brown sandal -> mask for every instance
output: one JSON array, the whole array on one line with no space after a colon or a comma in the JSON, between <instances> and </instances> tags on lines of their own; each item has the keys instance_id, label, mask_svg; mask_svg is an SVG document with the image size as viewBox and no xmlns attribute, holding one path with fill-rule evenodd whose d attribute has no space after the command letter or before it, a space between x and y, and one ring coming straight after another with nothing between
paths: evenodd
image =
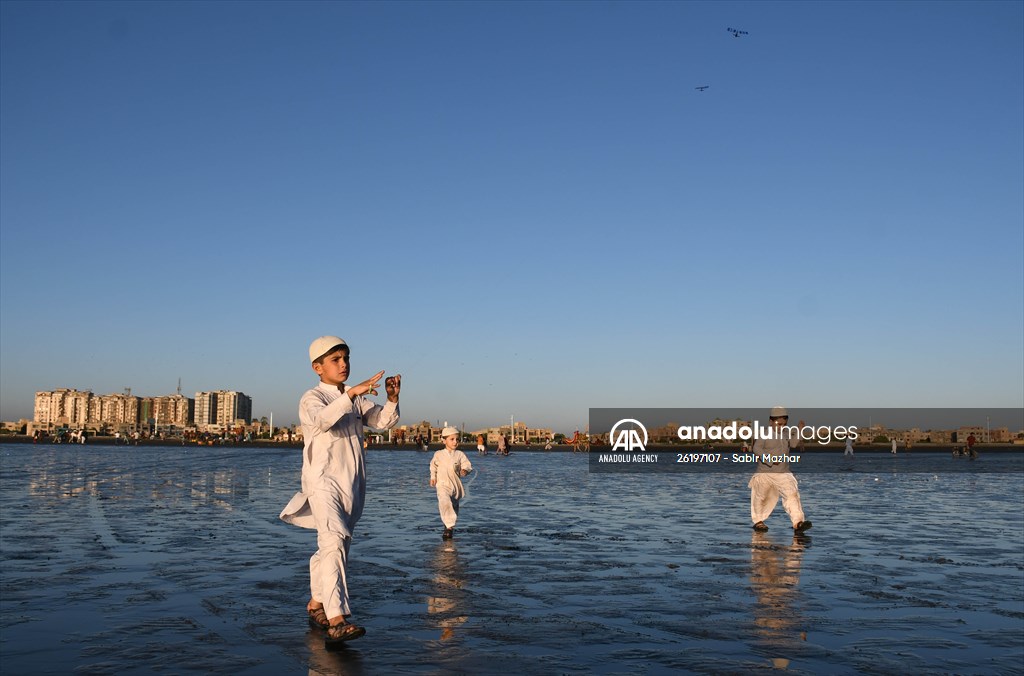
<instances>
[{"instance_id":1,"label":"brown sandal","mask_svg":"<svg viewBox=\"0 0 1024 676\"><path fill-rule=\"evenodd\" d=\"M329 627L329 620L326 614L324 607L321 606L315 609L307 607L307 610L310 626L317 629L327 630Z\"/></svg>"},{"instance_id":2,"label":"brown sandal","mask_svg":"<svg viewBox=\"0 0 1024 676\"><path fill-rule=\"evenodd\" d=\"M361 637L365 634L365 629L359 626L349 623L344 623L336 625L328 626L325 641L325 645L335 645Z\"/></svg>"}]
</instances>

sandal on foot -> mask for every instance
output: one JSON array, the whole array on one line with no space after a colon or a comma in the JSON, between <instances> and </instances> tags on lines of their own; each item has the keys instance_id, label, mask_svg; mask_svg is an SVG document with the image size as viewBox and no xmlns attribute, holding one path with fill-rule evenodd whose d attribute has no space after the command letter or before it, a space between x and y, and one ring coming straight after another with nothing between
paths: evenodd
<instances>
[{"instance_id":1,"label":"sandal on foot","mask_svg":"<svg viewBox=\"0 0 1024 676\"><path fill-rule=\"evenodd\" d=\"M765 532L769 530L767 526L763 521L759 521L753 525L753 529L758 532Z\"/></svg>"},{"instance_id":2,"label":"sandal on foot","mask_svg":"<svg viewBox=\"0 0 1024 676\"><path fill-rule=\"evenodd\" d=\"M813 524L809 521L799 521L794 527L794 532L801 533L811 528Z\"/></svg>"},{"instance_id":3,"label":"sandal on foot","mask_svg":"<svg viewBox=\"0 0 1024 676\"><path fill-rule=\"evenodd\" d=\"M365 634L365 629L359 626L347 622L336 625L332 625L328 627L325 639L325 645L330 646L338 644L361 637Z\"/></svg>"},{"instance_id":4,"label":"sandal on foot","mask_svg":"<svg viewBox=\"0 0 1024 676\"><path fill-rule=\"evenodd\" d=\"M307 607L308 619L309 623L312 628L327 630L329 627L329 620L323 606L313 609Z\"/></svg>"}]
</instances>

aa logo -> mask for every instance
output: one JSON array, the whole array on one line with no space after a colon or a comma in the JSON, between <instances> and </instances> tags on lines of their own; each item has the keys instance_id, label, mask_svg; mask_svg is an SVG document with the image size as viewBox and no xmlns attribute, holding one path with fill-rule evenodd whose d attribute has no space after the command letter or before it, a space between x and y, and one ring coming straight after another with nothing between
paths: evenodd
<instances>
[{"instance_id":1,"label":"aa logo","mask_svg":"<svg viewBox=\"0 0 1024 676\"><path fill-rule=\"evenodd\" d=\"M613 427L609 435L609 439L613 442L612 450L639 451L644 451L648 440L648 434L646 429L642 423L634 419L624 419L617 422Z\"/></svg>"}]
</instances>

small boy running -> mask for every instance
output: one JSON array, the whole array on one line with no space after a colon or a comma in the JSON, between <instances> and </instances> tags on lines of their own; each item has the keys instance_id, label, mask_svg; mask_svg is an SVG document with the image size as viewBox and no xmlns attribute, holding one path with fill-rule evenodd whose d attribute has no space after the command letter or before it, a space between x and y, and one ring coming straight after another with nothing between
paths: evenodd
<instances>
[{"instance_id":1,"label":"small boy running","mask_svg":"<svg viewBox=\"0 0 1024 676\"><path fill-rule=\"evenodd\" d=\"M453 427L445 427L441 434L444 448L435 452L430 464L430 486L436 487L440 517L445 527L442 535L442 539L452 539L459 510L459 500L465 496L465 490L459 477L467 475L472 469L471 461L463 452L457 449L459 442L458 430Z\"/></svg>"}]
</instances>

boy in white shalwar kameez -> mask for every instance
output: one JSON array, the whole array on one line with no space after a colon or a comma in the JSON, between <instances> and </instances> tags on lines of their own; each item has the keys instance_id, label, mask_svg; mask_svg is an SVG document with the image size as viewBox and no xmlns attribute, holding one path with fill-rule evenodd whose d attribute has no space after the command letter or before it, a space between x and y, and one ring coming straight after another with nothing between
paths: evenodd
<instances>
[{"instance_id":1,"label":"boy in white shalwar kameez","mask_svg":"<svg viewBox=\"0 0 1024 676\"><path fill-rule=\"evenodd\" d=\"M772 407L769 419L773 432L773 439L756 439L751 450L757 459L757 470L747 485L751 490L751 516L754 530L761 532L769 530L764 520L768 518L781 497L784 509L789 516L795 533L800 533L810 528L812 524L805 519L796 479L790 470L788 461L773 459L785 457L802 442L798 432L788 437L779 431L788 423L788 412L783 406ZM804 422L800 421L798 428L804 428ZM772 460L762 461L770 456Z\"/></svg>"},{"instance_id":2,"label":"boy in white shalwar kameez","mask_svg":"<svg viewBox=\"0 0 1024 676\"><path fill-rule=\"evenodd\" d=\"M282 511L280 518L288 523L317 530L317 551L310 559L310 580L311 598L307 606L310 623L326 631L325 643L330 645L360 637L366 632L363 628L346 621L350 613L346 574L348 554L353 532L363 510L365 495L365 452L363 444L363 428L389 429L399 420L398 402L401 382L400 374L385 380L387 403L381 407L365 397L376 395L384 370L350 388L343 385L349 375L349 347L337 336L323 336L312 342L309 353L313 370L320 376L321 382L302 396L299 409L304 441L301 489Z\"/></svg>"},{"instance_id":3,"label":"boy in white shalwar kameez","mask_svg":"<svg viewBox=\"0 0 1024 676\"><path fill-rule=\"evenodd\" d=\"M458 430L452 427L445 427L441 434L445 447L435 453L430 463L430 486L436 487L440 517L445 527L442 536L443 540L452 538L459 511L459 500L465 496L465 490L460 478L467 475L472 469L471 461L463 452L457 449L459 443Z\"/></svg>"}]
</instances>

